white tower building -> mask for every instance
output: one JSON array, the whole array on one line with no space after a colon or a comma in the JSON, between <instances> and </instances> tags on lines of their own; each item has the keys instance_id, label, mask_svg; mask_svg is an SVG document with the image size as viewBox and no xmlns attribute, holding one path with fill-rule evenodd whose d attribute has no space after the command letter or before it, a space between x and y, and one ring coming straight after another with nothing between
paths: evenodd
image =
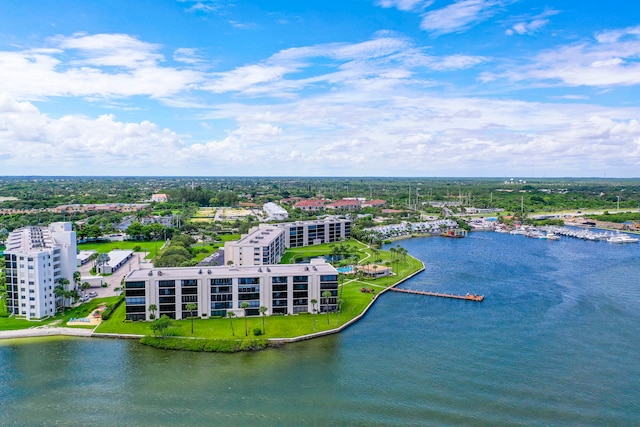
<instances>
[{"instance_id":1,"label":"white tower building","mask_svg":"<svg viewBox=\"0 0 640 427\"><path fill-rule=\"evenodd\" d=\"M11 232L6 242L5 259L7 291L7 309L11 314L28 319L39 319L55 315L56 311L56 298L54 294L54 288L62 278L69 280L68 289L73 289L75 285L73 275L76 270L76 235L72 228L72 224L68 222L51 223L48 227L25 227Z\"/></svg>"}]
</instances>

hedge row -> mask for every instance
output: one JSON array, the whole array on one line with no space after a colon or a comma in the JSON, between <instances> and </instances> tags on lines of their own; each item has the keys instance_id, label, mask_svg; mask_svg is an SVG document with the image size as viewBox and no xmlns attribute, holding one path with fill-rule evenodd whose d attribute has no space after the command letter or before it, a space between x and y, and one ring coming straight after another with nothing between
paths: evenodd
<instances>
[{"instance_id":1,"label":"hedge row","mask_svg":"<svg viewBox=\"0 0 640 427\"><path fill-rule=\"evenodd\" d=\"M179 338L161 338L148 336L139 341L143 344L158 348L176 350L204 352L217 352L230 353L244 351L255 351L264 349L270 346L266 339L246 339L242 340L224 339L201 339Z\"/></svg>"},{"instance_id":2,"label":"hedge row","mask_svg":"<svg viewBox=\"0 0 640 427\"><path fill-rule=\"evenodd\" d=\"M114 303L107 306L105 310L101 313L102 320L108 320L109 318L115 310L124 301L124 296L121 295L119 299Z\"/></svg>"}]
</instances>

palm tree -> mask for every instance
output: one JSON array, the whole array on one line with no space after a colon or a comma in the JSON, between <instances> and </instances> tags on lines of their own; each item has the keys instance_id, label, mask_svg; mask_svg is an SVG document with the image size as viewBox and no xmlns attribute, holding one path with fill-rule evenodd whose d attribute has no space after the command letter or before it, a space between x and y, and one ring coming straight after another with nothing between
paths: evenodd
<instances>
[{"instance_id":1,"label":"palm tree","mask_svg":"<svg viewBox=\"0 0 640 427\"><path fill-rule=\"evenodd\" d=\"M193 311L197 310L197 304L195 303L189 303L187 304L186 305L186 309L190 311L191 325L191 334L195 333L194 332L194 320Z\"/></svg>"},{"instance_id":2,"label":"palm tree","mask_svg":"<svg viewBox=\"0 0 640 427\"><path fill-rule=\"evenodd\" d=\"M249 307L249 303L245 302L243 302L240 304L240 308L243 309L244 314L245 326L245 336L248 336L248 332L247 315L247 308Z\"/></svg>"},{"instance_id":3,"label":"palm tree","mask_svg":"<svg viewBox=\"0 0 640 427\"><path fill-rule=\"evenodd\" d=\"M230 320L230 324L232 332L232 335L235 336L235 334L233 326L232 318L236 316L236 314L232 311L228 311L227 314Z\"/></svg>"},{"instance_id":4,"label":"palm tree","mask_svg":"<svg viewBox=\"0 0 640 427\"><path fill-rule=\"evenodd\" d=\"M66 278L61 278L57 280L58 285L54 288L54 296L62 298L62 311L63 315L66 303L66 299L71 297L70 292L67 287L71 282Z\"/></svg>"},{"instance_id":5,"label":"palm tree","mask_svg":"<svg viewBox=\"0 0 640 427\"><path fill-rule=\"evenodd\" d=\"M151 320L155 319L155 313L157 310L158 309L156 304L150 304L149 307L149 311L151 312L150 317Z\"/></svg>"},{"instance_id":6,"label":"palm tree","mask_svg":"<svg viewBox=\"0 0 640 427\"><path fill-rule=\"evenodd\" d=\"M316 315L317 311L316 308L316 304L318 303L317 299L311 299L310 301L313 306L313 329L315 333L316 327Z\"/></svg>"},{"instance_id":7,"label":"palm tree","mask_svg":"<svg viewBox=\"0 0 640 427\"><path fill-rule=\"evenodd\" d=\"M91 287L91 285L90 283L85 281L80 286L81 289L83 293L83 297L85 292L85 291Z\"/></svg>"},{"instance_id":8,"label":"palm tree","mask_svg":"<svg viewBox=\"0 0 640 427\"><path fill-rule=\"evenodd\" d=\"M395 258L397 253L397 250L393 247L392 246L389 250L389 253L390 251L392 262Z\"/></svg>"},{"instance_id":9,"label":"palm tree","mask_svg":"<svg viewBox=\"0 0 640 427\"><path fill-rule=\"evenodd\" d=\"M266 328L265 319L266 313L268 310L268 308L264 306L262 306L259 308L261 315L262 313L263 327L263 333L267 334L266 333Z\"/></svg>"},{"instance_id":10,"label":"palm tree","mask_svg":"<svg viewBox=\"0 0 640 427\"><path fill-rule=\"evenodd\" d=\"M53 294L58 298L62 300L61 309L62 307L62 313L64 316L64 310L65 306L64 301L65 294L65 290L61 284L55 286Z\"/></svg>"},{"instance_id":11,"label":"palm tree","mask_svg":"<svg viewBox=\"0 0 640 427\"><path fill-rule=\"evenodd\" d=\"M100 253L97 257L96 260L97 268L98 266L102 267L111 260L108 254L104 253Z\"/></svg>"},{"instance_id":12,"label":"palm tree","mask_svg":"<svg viewBox=\"0 0 640 427\"><path fill-rule=\"evenodd\" d=\"M81 276L81 274L79 271L75 271L73 274L73 278L77 289L78 288L80 287Z\"/></svg>"},{"instance_id":13,"label":"palm tree","mask_svg":"<svg viewBox=\"0 0 640 427\"><path fill-rule=\"evenodd\" d=\"M323 297L325 301L324 302L326 306L327 304L327 323L329 326L329 309L328 305L329 303L329 299L331 296L331 292L327 290L326 290L322 293L322 297Z\"/></svg>"},{"instance_id":14,"label":"palm tree","mask_svg":"<svg viewBox=\"0 0 640 427\"><path fill-rule=\"evenodd\" d=\"M337 322L336 324L339 324L340 320L341 311L342 307L342 305L344 301L343 299L338 299L337 302L337 307L338 311Z\"/></svg>"}]
</instances>

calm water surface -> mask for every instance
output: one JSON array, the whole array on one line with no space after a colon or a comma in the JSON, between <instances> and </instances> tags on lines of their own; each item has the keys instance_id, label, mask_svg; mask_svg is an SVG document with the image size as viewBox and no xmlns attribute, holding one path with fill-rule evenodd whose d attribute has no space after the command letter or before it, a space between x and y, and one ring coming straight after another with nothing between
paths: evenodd
<instances>
[{"instance_id":1,"label":"calm water surface","mask_svg":"<svg viewBox=\"0 0 640 427\"><path fill-rule=\"evenodd\" d=\"M394 293L384 294L363 320L342 334L252 354L219 355L155 350L131 341L57 338L0 342L0 425L251 425L493 425L640 425L640 290L640 245L616 245L567 239L553 242L495 233L476 233L465 239L424 238L399 242L427 265L426 271L402 285L407 288L462 293L483 293L486 298L483 304Z\"/></svg>"}]
</instances>

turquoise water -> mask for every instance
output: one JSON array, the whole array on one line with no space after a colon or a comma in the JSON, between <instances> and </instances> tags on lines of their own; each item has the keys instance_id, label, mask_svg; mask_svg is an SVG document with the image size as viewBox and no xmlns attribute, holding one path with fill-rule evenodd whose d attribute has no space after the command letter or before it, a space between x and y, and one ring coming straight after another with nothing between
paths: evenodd
<instances>
[{"instance_id":1,"label":"turquoise water","mask_svg":"<svg viewBox=\"0 0 640 427\"><path fill-rule=\"evenodd\" d=\"M423 238L398 242L426 262L426 271L404 285L412 289L485 294L485 302L478 303L395 293L384 294L365 318L342 334L257 353L228 355L187 353L155 350L130 341L89 339L46 339L0 343L0 425L90 425L96 423L111 425L334 425L391 426L454 425L567 425L640 425L640 374L638 329L640 325L640 245L620 245L565 239L555 242L495 233L474 233L466 239Z\"/></svg>"},{"instance_id":2,"label":"turquoise water","mask_svg":"<svg viewBox=\"0 0 640 427\"><path fill-rule=\"evenodd\" d=\"M349 273L353 272L353 266L347 266L345 267L338 267L337 270L340 273Z\"/></svg>"}]
</instances>

